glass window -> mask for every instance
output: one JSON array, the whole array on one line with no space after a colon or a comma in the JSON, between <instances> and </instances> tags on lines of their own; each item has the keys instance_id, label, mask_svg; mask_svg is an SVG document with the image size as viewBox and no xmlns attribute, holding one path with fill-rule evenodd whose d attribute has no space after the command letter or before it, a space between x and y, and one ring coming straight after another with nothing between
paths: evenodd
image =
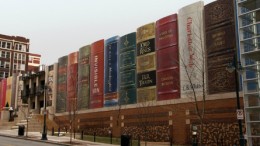
<instances>
[{"instance_id":1,"label":"glass window","mask_svg":"<svg viewBox=\"0 0 260 146\"><path fill-rule=\"evenodd\" d=\"M7 48L10 49L11 49L11 43L9 41L7 44Z\"/></svg>"},{"instance_id":2,"label":"glass window","mask_svg":"<svg viewBox=\"0 0 260 146\"><path fill-rule=\"evenodd\" d=\"M10 68L10 63L9 62L5 62L5 68Z\"/></svg>"},{"instance_id":3,"label":"glass window","mask_svg":"<svg viewBox=\"0 0 260 146\"><path fill-rule=\"evenodd\" d=\"M6 42L2 42L1 46L2 44L2 48L6 48Z\"/></svg>"},{"instance_id":4,"label":"glass window","mask_svg":"<svg viewBox=\"0 0 260 146\"><path fill-rule=\"evenodd\" d=\"M25 55L26 56L24 53L22 56L22 60L25 61L26 59Z\"/></svg>"},{"instance_id":5,"label":"glass window","mask_svg":"<svg viewBox=\"0 0 260 146\"><path fill-rule=\"evenodd\" d=\"M6 52L6 58L10 58L10 52Z\"/></svg>"},{"instance_id":6,"label":"glass window","mask_svg":"<svg viewBox=\"0 0 260 146\"><path fill-rule=\"evenodd\" d=\"M0 64L0 68L4 68L4 61L1 61Z\"/></svg>"},{"instance_id":7,"label":"glass window","mask_svg":"<svg viewBox=\"0 0 260 146\"><path fill-rule=\"evenodd\" d=\"M18 60L17 59L17 53L14 53L14 59Z\"/></svg>"},{"instance_id":8,"label":"glass window","mask_svg":"<svg viewBox=\"0 0 260 146\"><path fill-rule=\"evenodd\" d=\"M22 50L20 51L25 52L26 52L26 45L22 45Z\"/></svg>"},{"instance_id":9,"label":"glass window","mask_svg":"<svg viewBox=\"0 0 260 146\"><path fill-rule=\"evenodd\" d=\"M5 77L6 79L9 75L9 73L7 72L5 72Z\"/></svg>"},{"instance_id":10,"label":"glass window","mask_svg":"<svg viewBox=\"0 0 260 146\"><path fill-rule=\"evenodd\" d=\"M3 52L2 50L1 57L4 57L4 59L6 55L4 50Z\"/></svg>"},{"instance_id":11,"label":"glass window","mask_svg":"<svg viewBox=\"0 0 260 146\"><path fill-rule=\"evenodd\" d=\"M21 58L21 54L17 53L18 59L19 60L21 60L22 56Z\"/></svg>"},{"instance_id":12,"label":"glass window","mask_svg":"<svg viewBox=\"0 0 260 146\"><path fill-rule=\"evenodd\" d=\"M4 72L0 72L0 77L4 77Z\"/></svg>"},{"instance_id":13,"label":"glass window","mask_svg":"<svg viewBox=\"0 0 260 146\"><path fill-rule=\"evenodd\" d=\"M22 45L20 43L18 48L21 52L22 48Z\"/></svg>"}]
</instances>

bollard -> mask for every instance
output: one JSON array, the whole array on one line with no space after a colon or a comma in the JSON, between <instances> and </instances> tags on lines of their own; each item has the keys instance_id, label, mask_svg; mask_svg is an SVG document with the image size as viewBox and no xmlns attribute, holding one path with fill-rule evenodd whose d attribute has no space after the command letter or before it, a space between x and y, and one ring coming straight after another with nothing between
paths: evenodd
<instances>
[{"instance_id":1,"label":"bollard","mask_svg":"<svg viewBox=\"0 0 260 146\"><path fill-rule=\"evenodd\" d=\"M140 146L140 136L138 136L138 146Z\"/></svg>"},{"instance_id":2,"label":"bollard","mask_svg":"<svg viewBox=\"0 0 260 146\"><path fill-rule=\"evenodd\" d=\"M60 134L60 126L58 129L58 138Z\"/></svg>"},{"instance_id":3,"label":"bollard","mask_svg":"<svg viewBox=\"0 0 260 146\"><path fill-rule=\"evenodd\" d=\"M84 131L82 129L81 136L81 140L83 140Z\"/></svg>"},{"instance_id":4,"label":"bollard","mask_svg":"<svg viewBox=\"0 0 260 146\"><path fill-rule=\"evenodd\" d=\"M94 142L96 142L96 133L94 131Z\"/></svg>"},{"instance_id":5,"label":"bollard","mask_svg":"<svg viewBox=\"0 0 260 146\"><path fill-rule=\"evenodd\" d=\"M173 141L171 136L170 141L170 146L173 146Z\"/></svg>"},{"instance_id":6,"label":"bollard","mask_svg":"<svg viewBox=\"0 0 260 146\"><path fill-rule=\"evenodd\" d=\"M54 127L52 127L52 136L54 136Z\"/></svg>"},{"instance_id":7,"label":"bollard","mask_svg":"<svg viewBox=\"0 0 260 146\"><path fill-rule=\"evenodd\" d=\"M110 144L112 144L112 131L110 134Z\"/></svg>"}]
</instances>

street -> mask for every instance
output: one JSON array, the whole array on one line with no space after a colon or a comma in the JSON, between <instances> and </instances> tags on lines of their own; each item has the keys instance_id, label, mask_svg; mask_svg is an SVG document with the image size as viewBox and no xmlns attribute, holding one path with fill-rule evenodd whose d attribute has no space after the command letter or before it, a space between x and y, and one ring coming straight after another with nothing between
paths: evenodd
<instances>
[{"instance_id":1,"label":"street","mask_svg":"<svg viewBox=\"0 0 260 146\"><path fill-rule=\"evenodd\" d=\"M58 145L47 143L34 141L21 139L17 138L12 138L8 137L0 136L0 146L30 146L28 145L33 146L56 146Z\"/></svg>"}]
</instances>

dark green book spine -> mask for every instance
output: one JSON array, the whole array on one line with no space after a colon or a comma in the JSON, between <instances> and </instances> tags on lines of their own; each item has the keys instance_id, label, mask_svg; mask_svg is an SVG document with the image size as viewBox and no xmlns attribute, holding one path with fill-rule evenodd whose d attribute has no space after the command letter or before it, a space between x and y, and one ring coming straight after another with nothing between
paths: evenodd
<instances>
[{"instance_id":1,"label":"dark green book spine","mask_svg":"<svg viewBox=\"0 0 260 146\"><path fill-rule=\"evenodd\" d=\"M84 46L79 49L79 53L78 70L78 100L77 104L78 106L78 110L87 109L89 108L90 88L89 82L90 78L90 65L89 60L90 62L90 45L86 45L88 46Z\"/></svg>"},{"instance_id":2,"label":"dark green book spine","mask_svg":"<svg viewBox=\"0 0 260 146\"><path fill-rule=\"evenodd\" d=\"M119 98L120 96L119 103L120 105L137 103L136 102L136 54L136 34L135 32L127 34L121 37L119 41L119 87Z\"/></svg>"},{"instance_id":3,"label":"dark green book spine","mask_svg":"<svg viewBox=\"0 0 260 146\"><path fill-rule=\"evenodd\" d=\"M56 111L57 113L61 113L66 111L66 107L67 91L67 70L68 56L64 56L58 59L58 71L57 92L56 107Z\"/></svg>"}]
</instances>

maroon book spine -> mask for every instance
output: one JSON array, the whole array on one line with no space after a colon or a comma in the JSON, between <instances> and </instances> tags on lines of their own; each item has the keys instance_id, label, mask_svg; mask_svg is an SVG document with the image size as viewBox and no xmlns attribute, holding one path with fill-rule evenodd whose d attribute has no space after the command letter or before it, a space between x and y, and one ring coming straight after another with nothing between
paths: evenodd
<instances>
[{"instance_id":1,"label":"maroon book spine","mask_svg":"<svg viewBox=\"0 0 260 146\"><path fill-rule=\"evenodd\" d=\"M67 77L67 105L66 110L68 111L72 111L76 108L77 98L77 85L78 63L78 52L74 52L68 55Z\"/></svg>"},{"instance_id":2,"label":"maroon book spine","mask_svg":"<svg viewBox=\"0 0 260 146\"><path fill-rule=\"evenodd\" d=\"M157 62L157 73L156 71L157 77L157 100L164 100L180 98L180 79L179 72L178 39L178 31L177 18L177 14L175 14L159 19L156 23L156 40Z\"/></svg>"},{"instance_id":3,"label":"maroon book spine","mask_svg":"<svg viewBox=\"0 0 260 146\"><path fill-rule=\"evenodd\" d=\"M99 108L103 107L104 95L104 40L100 40L91 44L91 48L90 67L90 107L91 109L95 108Z\"/></svg>"}]
</instances>

